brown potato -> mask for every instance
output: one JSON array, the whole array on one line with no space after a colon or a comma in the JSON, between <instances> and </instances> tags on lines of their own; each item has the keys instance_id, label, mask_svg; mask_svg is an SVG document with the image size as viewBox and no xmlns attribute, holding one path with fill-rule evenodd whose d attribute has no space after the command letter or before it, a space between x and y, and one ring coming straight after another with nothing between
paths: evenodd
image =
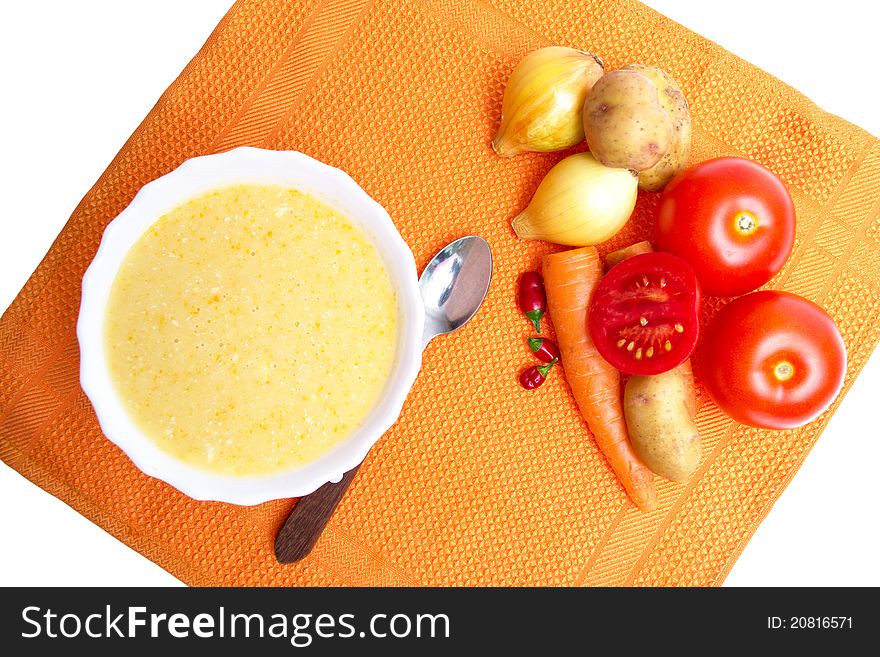
<instances>
[{"instance_id":1,"label":"brown potato","mask_svg":"<svg viewBox=\"0 0 880 657\"><path fill-rule=\"evenodd\" d=\"M647 191L661 191L671 178L686 167L690 151L692 128L692 121L687 100L682 92L678 83L665 71L656 67L639 64L626 65L620 70L634 70L642 73L650 79L658 90L660 103L672 118L673 134L672 142L666 154L651 168L641 171L639 175L639 187Z\"/></svg>"},{"instance_id":2,"label":"brown potato","mask_svg":"<svg viewBox=\"0 0 880 657\"><path fill-rule=\"evenodd\" d=\"M624 394L624 411L630 439L637 456L655 473L675 481L685 481L698 467L702 453L699 433L687 408L685 383L681 373L677 368L662 374L653 376L633 376L627 382Z\"/></svg>"},{"instance_id":3,"label":"brown potato","mask_svg":"<svg viewBox=\"0 0 880 657\"><path fill-rule=\"evenodd\" d=\"M643 171L656 165L668 151L673 141L673 121L670 113L662 104L658 90L651 78L641 72L633 70L617 70L602 76L594 85L586 97L583 114L585 134L591 152L604 166Z\"/></svg>"}]
</instances>

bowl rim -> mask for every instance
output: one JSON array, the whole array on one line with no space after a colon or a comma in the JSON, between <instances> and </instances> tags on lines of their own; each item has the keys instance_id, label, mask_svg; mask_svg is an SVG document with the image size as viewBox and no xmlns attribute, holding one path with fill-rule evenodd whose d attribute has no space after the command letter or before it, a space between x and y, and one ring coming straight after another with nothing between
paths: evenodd
<instances>
[{"instance_id":1,"label":"bowl rim","mask_svg":"<svg viewBox=\"0 0 880 657\"><path fill-rule=\"evenodd\" d=\"M306 496L327 482L338 482L344 473L361 463L374 443L394 424L421 366L425 313L419 290L414 256L384 208L367 194L347 173L298 151L280 151L241 147L227 151L188 159L172 171L143 186L127 207L107 225L95 256L83 276L81 301L76 329L80 352L80 383L94 409L105 437L118 446L143 473L166 482L196 500L252 505L275 499ZM280 184L305 191L340 210L361 227L379 251L396 291L399 317L397 355L381 398L358 429L316 460L287 471L265 476L236 476L216 474L191 466L163 451L144 434L128 416L112 382L104 347L104 320L110 289L123 259L145 230L164 214L186 200L210 190L241 183Z\"/></svg>"}]
</instances>

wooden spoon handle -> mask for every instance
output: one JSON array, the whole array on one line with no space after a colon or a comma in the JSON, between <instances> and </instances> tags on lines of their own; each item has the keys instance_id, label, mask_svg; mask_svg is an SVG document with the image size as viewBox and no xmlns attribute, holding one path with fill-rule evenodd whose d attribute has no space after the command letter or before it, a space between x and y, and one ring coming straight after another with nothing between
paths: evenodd
<instances>
[{"instance_id":1,"label":"wooden spoon handle","mask_svg":"<svg viewBox=\"0 0 880 657\"><path fill-rule=\"evenodd\" d=\"M286 564L300 561L310 553L354 478L360 466L359 465L344 474L340 482L325 484L312 493L299 499L277 535L275 543L275 554L279 563Z\"/></svg>"}]
</instances>

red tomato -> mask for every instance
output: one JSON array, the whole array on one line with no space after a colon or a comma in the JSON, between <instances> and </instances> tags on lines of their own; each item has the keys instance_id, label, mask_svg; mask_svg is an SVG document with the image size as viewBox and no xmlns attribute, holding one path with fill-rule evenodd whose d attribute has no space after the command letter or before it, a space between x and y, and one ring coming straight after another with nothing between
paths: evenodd
<instances>
[{"instance_id":1,"label":"red tomato","mask_svg":"<svg viewBox=\"0 0 880 657\"><path fill-rule=\"evenodd\" d=\"M601 281L591 300L588 315L589 330L595 346L604 359L622 372L638 375L658 374L676 367L690 356L696 344L699 333L698 315L700 299L699 283L691 267L682 259L667 253L647 253L634 256L613 267Z\"/></svg>"},{"instance_id":2,"label":"red tomato","mask_svg":"<svg viewBox=\"0 0 880 657\"><path fill-rule=\"evenodd\" d=\"M781 269L791 252L795 233L795 213L791 197L782 182L770 171L750 160L728 157L702 162L686 170L674 178L663 191L655 224L655 245L657 249L678 255L689 262L697 275L704 293L717 296L737 296L756 289L765 283Z\"/></svg>"},{"instance_id":3,"label":"red tomato","mask_svg":"<svg viewBox=\"0 0 880 657\"><path fill-rule=\"evenodd\" d=\"M703 343L704 366L703 379L707 390L722 410L736 420L752 426L775 429L795 428L810 422L827 409L842 388L846 367L846 352L842 338L832 319L817 305L799 296L787 292L759 291L736 299L722 309L704 333Z\"/></svg>"}]
</instances>

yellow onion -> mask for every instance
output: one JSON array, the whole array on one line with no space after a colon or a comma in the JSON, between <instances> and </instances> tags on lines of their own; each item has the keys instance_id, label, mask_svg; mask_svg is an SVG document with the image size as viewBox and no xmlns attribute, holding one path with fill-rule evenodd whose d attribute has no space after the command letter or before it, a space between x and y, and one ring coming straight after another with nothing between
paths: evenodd
<instances>
[{"instance_id":1,"label":"yellow onion","mask_svg":"<svg viewBox=\"0 0 880 657\"><path fill-rule=\"evenodd\" d=\"M491 145L499 155L510 157L522 151L548 152L571 147L584 140L582 112L587 93L604 72L602 61L593 54L566 47L554 46L536 50L527 55L513 71L504 92L500 127Z\"/></svg>"},{"instance_id":2,"label":"yellow onion","mask_svg":"<svg viewBox=\"0 0 880 657\"><path fill-rule=\"evenodd\" d=\"M564 158L548 172L540 184L527 208L514 218L512 226L518 237L525 239L535 239L573 246L595 245L609 239L625 225L635 206L638 182L635 174L627 169L611 168L602 165L589 153L581 153Z\"/></svg>"}]
</instances>

